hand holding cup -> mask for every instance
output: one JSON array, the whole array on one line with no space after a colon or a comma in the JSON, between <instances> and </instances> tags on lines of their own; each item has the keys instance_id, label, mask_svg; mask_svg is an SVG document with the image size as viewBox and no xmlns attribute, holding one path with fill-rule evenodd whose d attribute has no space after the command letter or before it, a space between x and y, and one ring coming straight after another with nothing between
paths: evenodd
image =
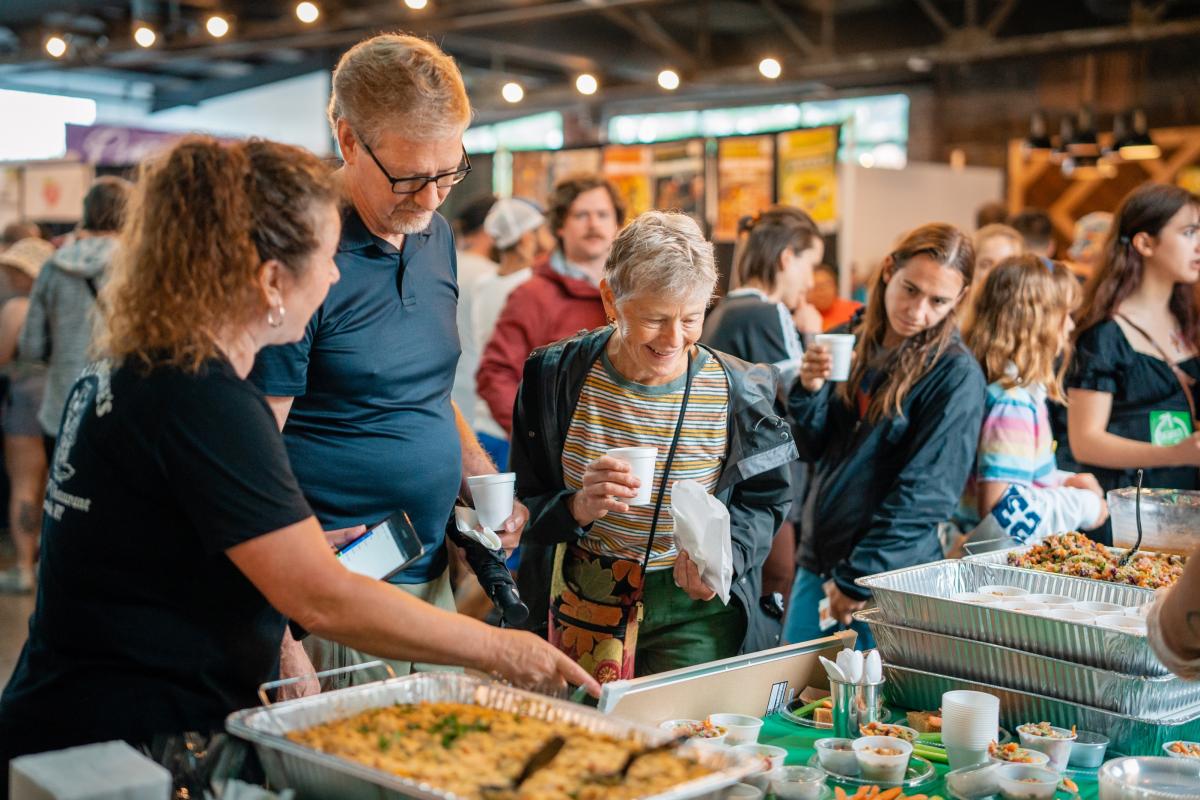
<instances>
[{"instance_id":1,"label":"hand holding cup","mask_svg":"<svg viewBox=\"0 0 1200 800\"><path fill-rule=\"evenodd\" d=\"M588 463L582 478L582 488L571 497L569 509L580 527L589 525L611 512L624 513L629 510L631 501L637 496L641 484L633 472L633 467L627 462L612 456L606 455Z\"/></svg>"}]
</instances>

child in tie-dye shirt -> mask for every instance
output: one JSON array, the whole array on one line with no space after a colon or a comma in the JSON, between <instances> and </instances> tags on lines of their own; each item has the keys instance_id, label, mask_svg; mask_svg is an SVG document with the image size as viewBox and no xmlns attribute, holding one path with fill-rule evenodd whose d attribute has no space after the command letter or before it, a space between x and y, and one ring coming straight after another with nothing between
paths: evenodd
<instances>
[{"instance_id":1,"label":"child in tie-dye shirt","mask_svg":"<svg viewBox=\"0 0 1200 800\"><path fill-rule=\"evenodd\" d=\"M1093 475L1067 473L1057 469L1046 401L1047 397L1063 403L1062 379L1073 322L1070 315L1078 296L1077 282L1063 265L1028 254L1006 259L991 272L978 295L966 343L978 359L989 383L975 470L970 478L955 521L973 542L1010 538L1017 543L1031 543L1051 534L1096 528L1108 518L1101 488Z\"/></svg>"}]
</instances>

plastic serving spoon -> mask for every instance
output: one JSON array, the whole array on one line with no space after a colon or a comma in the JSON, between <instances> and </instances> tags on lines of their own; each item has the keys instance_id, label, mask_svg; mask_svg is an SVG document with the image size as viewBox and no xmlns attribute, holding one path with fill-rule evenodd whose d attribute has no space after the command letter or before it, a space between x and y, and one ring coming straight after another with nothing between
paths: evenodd
<instances>
[{"instance_id":1,"label":"plastic serving spoon","mask_svg":"<svg viewBox=\"0 0 1200 800\"><path fill-rule=\"evenodd\" d=\"M864 681L869 684L874 684L879 683L882 679L882 666L881 657L878 650L874 649L867 654L864 670Z\"/></svg>"},{"instance_id":2,"label":"plastic serving spoon","mask_svg":"<svg viewBox=\"0 0 1200 800\"><path fill-rule=\"evenodd\" d=\"M838 665L823 656L819 656L819 660L825 668L830 679L843 683L847 682L845 677Z\"/></svg>"}]
</instances>

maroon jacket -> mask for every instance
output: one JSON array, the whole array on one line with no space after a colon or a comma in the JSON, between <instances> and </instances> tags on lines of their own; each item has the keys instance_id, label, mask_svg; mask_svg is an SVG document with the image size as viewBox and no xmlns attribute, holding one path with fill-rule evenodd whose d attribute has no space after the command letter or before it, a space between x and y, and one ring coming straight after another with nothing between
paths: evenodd
<instances>
[{"instance_id":1,"label":"maroon jacket","mask_svg":"<svg viewBox=\"0 0 1200 800\"><path fill-rule=\"evenodd\" d=\"M478 393L488 405L494 420L511 435L514 404L527 356L536 348L605 324L606 319L598 288L587 281L564 276L553 270L547 258L535 265L533 276L514 290L509 297L483 353L476 376Z\"/></svg>"}]
</instances>

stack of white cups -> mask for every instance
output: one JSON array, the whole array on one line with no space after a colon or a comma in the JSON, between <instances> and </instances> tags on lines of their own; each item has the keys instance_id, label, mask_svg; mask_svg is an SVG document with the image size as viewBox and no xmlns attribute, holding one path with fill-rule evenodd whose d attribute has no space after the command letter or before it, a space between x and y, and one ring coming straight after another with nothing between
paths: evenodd
<instances>
[{"instance_id":1,"label":"stack of white cups","mask_svg":"<svg viewBox=\"0 0 1200 800\"><path fill-rule=\"evenodd\" d=\"M998 739L999 721L999 699L995 696L980 692L962 690L946 692L942 699L942 739L945 746L951 770L987 762L989 743Z\"/></svg>"}]
</instances>

